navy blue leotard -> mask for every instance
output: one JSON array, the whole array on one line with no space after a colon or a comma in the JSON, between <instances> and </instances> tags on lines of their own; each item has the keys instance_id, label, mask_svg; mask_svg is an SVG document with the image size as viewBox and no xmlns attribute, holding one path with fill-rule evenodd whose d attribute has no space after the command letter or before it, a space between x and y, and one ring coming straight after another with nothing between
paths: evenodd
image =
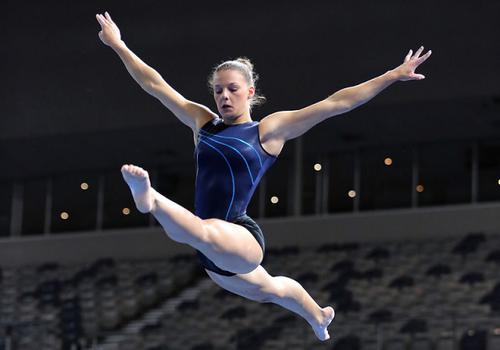
<instances>
[{"instance_id":1,"label":"navy blue leotard","mask_svg":"<svg viewBox=\"0 0 500 350\"><path fill-rule=\"evenodd\" d=\"M267 170L275 162L276 157L267 153L261 145L259 135L259 122L254 121L233 125L226 125L220 117L206 123L199 131L195 150L196 168L195 199L195 214L203 219L216 218L236 223L241 217L245 217L248 204L260 180ZM198 250L198 254L204 267L217 272L221 271Z\"/></svg>"}]
</instances>

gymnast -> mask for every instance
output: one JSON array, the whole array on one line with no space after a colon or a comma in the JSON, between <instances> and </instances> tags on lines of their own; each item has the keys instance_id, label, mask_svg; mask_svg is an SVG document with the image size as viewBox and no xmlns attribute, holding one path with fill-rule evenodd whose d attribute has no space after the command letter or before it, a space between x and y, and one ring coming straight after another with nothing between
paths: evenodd
<instances>
[{"instance_id":1,"label":"gymnast","mask_svg":"<svg viewBox=\"0 0 500 350\"><path fill-rule=\"evenodd\" d=\"M303 317L310 325L319 339L323 341L330 338L327 328L336 314L331 306L321 308L296 280L282 276L271 276L261 265L265 249L264 237L259 227L246 213L247 206L261 178L279 155L286 141L299 137L315 125L331 117L345 113L365 103L396 81L423 80L425 76L415 73L415 69L431 55L431 51L421 55L425 48L421 47L413 54L411 49L401 65L379 76L358 85L342 89L323 100L301 109L273 113L258 121L252 121L251 108L265 99L256 92L257 77L249 60L245 58L226 61L218 65L209 76L209 83L219 115L205 106L186 99L169 85L157 71L147 65L129 49L121 38L120 30L107 12L95 16L101 28L98 35L102 42L115 51L134 80L148 93L156 98L180 120L193 131L196 163L195 208L193 213L157 192L151 185L147 171L138 166L126 164L121 167L122 175L129 187L138 210L143 213L151 213L172 240L189 245L196 250L201 263L210 278L221 287L242 297L262 303L275 303Z\"/></svg>"}]
</instances>

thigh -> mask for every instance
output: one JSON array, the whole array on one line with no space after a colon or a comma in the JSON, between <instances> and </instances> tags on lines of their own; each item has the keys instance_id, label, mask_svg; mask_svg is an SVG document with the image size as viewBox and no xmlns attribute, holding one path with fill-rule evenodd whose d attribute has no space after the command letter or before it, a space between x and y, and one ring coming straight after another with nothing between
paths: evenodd
<instances>
[{"instance_id":1,"label":"thigh","mask_svg":"<svg viewBox=\"0 0 500 350\"><path fill-rule=\"evenodd\" d=\"M254 300L264 302L270 301L268 296L271 295L276 294L276 283L272 276L260 265L255 269L249 273L241 274L237 274L234 276L223 276L207 270L207 273L212 280L221 287L230 292Z\"/></svg>"},{"instance_id":2,"label":"thigh","mask_svg":"<svg viewBox=\"0 0 500 350\"><path fill-rule=\"evenodd\" d=\"M199 249L219 266L219 267L229 271L239 271L230 268L232 266L241 264L240 260L246 262L249 267L245 271L251 271L263 261L263 251L256 239L246 228L240 225L218 219L208 219L204 221L207 229L207 242L209 246L207 250Z\"/></svg>"}]
</instances>

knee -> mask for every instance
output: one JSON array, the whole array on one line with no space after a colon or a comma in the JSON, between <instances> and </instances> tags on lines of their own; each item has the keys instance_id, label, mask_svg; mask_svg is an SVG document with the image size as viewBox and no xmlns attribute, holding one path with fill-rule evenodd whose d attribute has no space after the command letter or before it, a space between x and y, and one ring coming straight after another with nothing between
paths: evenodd
<instances>
[{"instance_id":1,"label":"knee","mask_svg":"<svg viewBox=\"0 0 500 350\"><path fill-rule=\"evenodd\" d=\"M242 269L240 273L244 274L249 273L253 271L259 267L263 259L259 257L252 254L251 256L247 256L243 258L242 259Z\"/></svg>"}]
</instances>

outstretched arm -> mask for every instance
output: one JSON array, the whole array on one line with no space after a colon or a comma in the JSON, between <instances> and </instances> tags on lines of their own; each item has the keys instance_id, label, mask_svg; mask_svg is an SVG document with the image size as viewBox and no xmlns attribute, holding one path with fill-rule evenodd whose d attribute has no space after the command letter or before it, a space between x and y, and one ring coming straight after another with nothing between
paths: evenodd
<instances>
[{"instance_id":1,"label":"outstretched arm","mask_svg":"<svg viewBox=\"0 0 500 350\"><path fill-rule=\"evenodd\" d=\"M171 87L162 77L158 72L146 64L127 47L121 37L120 30L107 11L104 16L97 13L96 18L101 26L101 30L98 35L102 42L112 48L119 56L128 71L135 81L147 92L159 100L182 122L191 128L194 132L206 122L217 116L206 107L188 100Z\"/></svg>"},{"instance_id":2,"label":"outstretched arm","mask_svg":"<svg viewBox=\"0 0 500 350\"><path fill-rule=\"evenodd\" d=\"M421 46L412 57L412 50L407 54L402 64L396 68L368 81L355 86L345 88L338 91L324 100L299 110L289 111L283 111L272 114L262 119L260 128L261 134L261 141L272 143L276 145L297 137L301 135L317 124L326 119L349 111L367 102L396 81L421 80L425 78L423 75L415 73L415 69L427 59L432 54L429 50L425 55L420 56L424 48Z\"/></svg>"}]
</instances>

